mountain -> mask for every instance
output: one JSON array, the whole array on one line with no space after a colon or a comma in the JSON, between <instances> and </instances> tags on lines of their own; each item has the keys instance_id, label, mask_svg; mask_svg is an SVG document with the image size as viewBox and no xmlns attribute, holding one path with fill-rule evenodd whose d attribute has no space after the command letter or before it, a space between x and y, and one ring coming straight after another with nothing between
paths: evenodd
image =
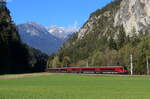
<instances>
[{"instance_id":1,"label":"mountain","mask_svg":"<svg viewBox=\"0 0 150 99\"><path fill-rule=\"evenodd\" d=\"M24 42L31 46L32 47L38 49L47 54L51 54L55 52L59 49L63 42L63 40L59 38L54 36L48 32L48 31L45 27L34 22L29 22L27 23L26 23L18 25L19 35L20 33L21 38L23 41Z\"/></svg>"},{"instance_id":2,"label":"mountain","mask_svg":"<svg viewBox=\"0 0 150 99\"><path fill-rule=\"evenodd\" d=\"M74 34L72 33L78 32L79 28L76 26L64 27L50 26L52 27L48 28L49 33L61 39L67 39L69 35Z\"/></svg>"},{"instance_id":3,"label":"mountain","mask_svg":"<svg viewBox=\"0 0 150 99\"><path fill-rule=\"evenodd\" d=\"M23 73L30 72L30 66L28 62L29 55L28 51L25 46L22 42L21 40L15 24L13 23L11 18L10 13L6 6L6 2L5 4L3 0L2 4L0 1L0 74L17 73Z\"/></svg>"},{"instance_id":4,"label":"mountain","mask_svg":"<svg viewBox=\"0 0 150 99\"><path fill-rule=\"evenodd\" d=\"M150 9L149 11L150 1L148 0L113 0L113 1L104 7L92 13L87 21L83 26L77 33L73 35L66 41L62 47L57 53L57 55L50 56L49 61L48 61L50 68L51 66L55 67L64 66L67 64L70 64L67 66L85 66L88 64L92 66L111 65L121 65L125 66L130 67L130 55L133 55L134 63L134 73L139 74L145 74L146 72L146 60L148 64L150 53L150 35L149 37L150 29Z\"/></svg>"}]
</instances>

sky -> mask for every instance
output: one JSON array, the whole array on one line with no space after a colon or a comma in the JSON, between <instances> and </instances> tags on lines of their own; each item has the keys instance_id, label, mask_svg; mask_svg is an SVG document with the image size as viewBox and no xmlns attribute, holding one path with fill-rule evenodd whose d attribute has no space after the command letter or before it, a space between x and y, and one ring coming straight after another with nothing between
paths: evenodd
<instances>
[{"instance_id":1,"label":"sky","mask_svg":"<svg viewBox=\"0 0 150 99\"><path fill-rule=\"evenodd\" d=\"M81 27L86 21L89 17L90 14L96 10L101 8L105 6L107 4L113 0L8 0L8 2L7 6L11 12L11 17L12 15L13 20L16 24L20 24L28 22L35 22L43 25L47 27L53 26L54 25L58 26L67 27L75 24L79 27Z\"/></svg>"}]
</instances>

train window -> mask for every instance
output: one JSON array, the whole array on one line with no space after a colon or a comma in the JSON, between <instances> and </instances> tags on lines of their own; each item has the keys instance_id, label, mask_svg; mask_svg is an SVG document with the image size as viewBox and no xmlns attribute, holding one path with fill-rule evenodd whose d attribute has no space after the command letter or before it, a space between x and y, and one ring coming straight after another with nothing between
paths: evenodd
<instances>
[{"instance_id":1,"label":"train window","mask_svg":"<svg viewBox=\"0 0 150 99\"><path fill-rule=\"evenodd\" d=\"M127 67L124 67L124 70L128 70Z\"/></svg>"},{"instance_id":2,"label":"train window","mask_svg":"<svg viewBox=\"0 0 150 99\"><path fill-rule=\"evenodd\" d=\"M114 70L116 69L111 69L107 68L109 69L100 69L103 70Z\"/></svg>"}]
</instances>

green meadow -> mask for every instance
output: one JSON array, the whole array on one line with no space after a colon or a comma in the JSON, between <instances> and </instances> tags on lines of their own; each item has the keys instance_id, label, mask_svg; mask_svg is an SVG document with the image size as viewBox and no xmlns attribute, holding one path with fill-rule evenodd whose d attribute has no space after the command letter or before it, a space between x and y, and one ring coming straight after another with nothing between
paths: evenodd
<instances>
[{"instance_id":1,"label":"green meadow","mask_svg":"<svg viewBox=\"0 0 150 99\"><path fill-rule=\"evenodd\" d=\"M148 77L138 77L118 76L98 76L86 75L66 74L54 74L50 75L37 77L24 78L12 79L4 80L0 80L0 99L150 99L150 78Z\"/></svg>"}]
</instances>

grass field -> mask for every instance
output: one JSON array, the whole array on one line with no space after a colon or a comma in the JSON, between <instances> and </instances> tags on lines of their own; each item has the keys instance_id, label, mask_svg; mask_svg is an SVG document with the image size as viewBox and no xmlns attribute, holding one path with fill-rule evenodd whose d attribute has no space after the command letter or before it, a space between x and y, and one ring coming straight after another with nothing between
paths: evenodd
<instances>
[{"instance_id":1,"label":"grass field","mask_svg":"<svg viewBox=\"0 0 150 99\"><path fill-rule=\"evenodd\" d=\"M54 74L53 75L49 75L37 77L26 78L10 79L4 80L0 80L0 99L150 99L150 78L148 77L135 77L106 76L101 76L81 75L66 74L62 75Z\"/></svg>"}]
</instances>

